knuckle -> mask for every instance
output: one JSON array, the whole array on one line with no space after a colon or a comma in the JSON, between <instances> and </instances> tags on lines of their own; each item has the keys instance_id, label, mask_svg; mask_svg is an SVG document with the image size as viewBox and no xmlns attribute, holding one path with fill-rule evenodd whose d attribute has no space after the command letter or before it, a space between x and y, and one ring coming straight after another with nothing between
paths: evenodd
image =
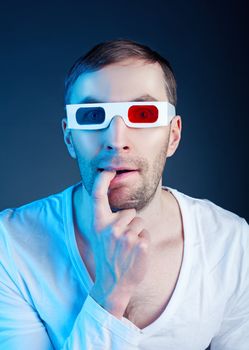
<instances>
[{"instance_id":1,"label":"knuckle","mask_svg":"<svg viewBox=\"0 0 249 350\"><path fill-rule=\"evenodd\" d=\"M144 240L140 240L138 243L138 247L141 252L147 253L149 248L149 244L148 241Z\"/></svg>"},{"instance_id":2,"label":"knuckle","mask_svg":"<svg viewBox=\"0 0 249 350\"><path fill-rule=\"evenodd\" d=\"M137 234L135 230L130 227L128 228L127 228L125 232L125 236L130 237L138 236L137 235Z\"/></svg>"},{"instance_id":3,"label":"knuckle","mask_svg":"<svg viewBox=\"0 0 249 350\"><path fill-rule=\"evenodd\" d=\"M132 231L128 231L124 236L124 240L128 243L132 243L134 240L134 232Z\"/></svg>"},{"instance_id":4,"label":"knuckle","mask_svg":"<svg viewBox=\"0 0 249 350\"><path fill-rule=\"evenodd\" d=\"M134 245L134 234L131 234L131 232L126 232L126 233L122 238L123 243L124 243L126 246L131 247Z\"/></svg>"},{"instance_id":5,"label":"knuckle","mask_svg":"<svg viewBox=\"0 0 249 350\"><path fill-rule=\"evenodd\" d=\"M112 225L111 229L111 233L112 237L116 238L117 239L119 237L120 233L120 226L117 224L113 224L115 225Z\"/></svg>"},{"instance_id":6,"label":"knuckle","mask_svg":"<svg viewBox=\"0 0 249 350\"><path fill-rule=\"evenodd\" d=\"M150 243L150 238L149 234L147 230L144 230L141 232L141 236L139 236L139 248L144 251L147 251L149 249Z\"/></svg>"},{"instance_id":7,"label":"knuckle","mask_svg":"<svg viewBox=\"0 0 249 350\"><path fill-rule=\"evenodd\" d=\"M144 226L145 225L144 221L145 220L140 217L135 217L133 220L133 222L139 225Z\"/></svg>"}]
</instances>

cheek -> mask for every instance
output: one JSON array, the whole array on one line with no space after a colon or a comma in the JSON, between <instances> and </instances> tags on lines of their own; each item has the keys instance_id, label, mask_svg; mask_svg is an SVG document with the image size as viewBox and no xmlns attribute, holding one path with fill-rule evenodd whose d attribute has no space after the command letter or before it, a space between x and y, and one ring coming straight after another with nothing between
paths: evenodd
<instances>
[{"instance_id":1,"label":"cheek","mask_svg":"<svg viewBox=\"0 0 249 350\"><path fill-rule=\"evenodd\" d=\"M155 128L150 130L143 130L145 131L140 140L140 147L142 147L143 153L148 155L151 160L155 158L159 153L165 152L166 148L167 148L169 135L169 131L167 127L161 127L159 128Z\"/></svg>"},{"instance_id":2,"label":"cheek","mask_svg":"<svg viewBox=\"0 0 249 350\"><path fill-rule=\"evenodd\" d=\"M100 140L98 136L97 135L90 132L81 132L83 133L78 133L74 135L73 136L73 141L76 153L85 159L88 158L90 159L98 154L100 147Z\"/></svg>"}]
</instances>

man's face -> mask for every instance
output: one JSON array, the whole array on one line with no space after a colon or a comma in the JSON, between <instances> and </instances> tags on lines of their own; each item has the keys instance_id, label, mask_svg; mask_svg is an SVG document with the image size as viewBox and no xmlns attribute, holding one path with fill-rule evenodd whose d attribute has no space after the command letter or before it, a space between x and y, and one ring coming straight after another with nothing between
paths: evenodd
<instances>
[{"instance_id":1,"label":"man's face","mask_svg":"<svg viewBox=\"0 0 249 350\"><path fill-rule=\"evenodd\" d=\"M64 130L65 138L71 134L67 143L71 142L73 150L73 155L77 160L83 184L90 196L95 179L101 169L118 168L136 169L124 175L118 176L111 182L108 195L110 205L113 211L124 209L133 208L140 210L150 202L161 183L161 179L166 159L170 132L170 126L147 128L128 128L120 116L115 116L107 128L99 130ZM163 71L158 63L149 63L133 58L115 64L111 64L98 71L82 74L76 81L72 88L70 98L70 104L105 102L152 101L152 100L167 101Z\"/></svg>"}]
</instances>

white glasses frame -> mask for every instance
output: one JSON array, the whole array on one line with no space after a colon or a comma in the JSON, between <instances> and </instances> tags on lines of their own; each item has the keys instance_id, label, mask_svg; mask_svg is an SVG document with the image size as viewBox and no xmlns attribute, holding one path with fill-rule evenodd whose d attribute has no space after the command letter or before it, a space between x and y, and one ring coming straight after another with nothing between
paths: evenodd
<instances>
[{"instance_id":1,"label":"white glasses frame","mask_svg":"<svg viewBox=\"0 0 249 350\"><path fill-rule=\"evenodd\" d=\"M101 103L79 104L70 104L66 105L66 112L68 120L67 129L88 130L95 130L107 128L111 121L115 116L120 116L128 127L137 128L148 128L162 126L167 126L171 121L176 114L175 107L167 101L148 101L140 102L133 101L135 102L123 102ZM158 119L153 123L138 123L130 122L128 118L128 111L130 107L136 105L134 106L143 105L152 105L158 108ZM92 107L102 107L105 111L105 121L101 124L82 125L77 122L76 117L77 110L81 108L89 108Z\"/></svg>"}]
</instances>

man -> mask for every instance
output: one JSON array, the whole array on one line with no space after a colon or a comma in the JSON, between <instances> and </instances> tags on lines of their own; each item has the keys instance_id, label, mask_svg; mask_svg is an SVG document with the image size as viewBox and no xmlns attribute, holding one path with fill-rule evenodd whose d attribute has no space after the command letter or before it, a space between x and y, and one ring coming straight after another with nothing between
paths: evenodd
<instances>
[{"instance_id":1,"label":"man","mask_svg":"<svg viewBox=\"0 0 249 350\"><path fill-rule=\"evenodd\" d=\"M173 155L179 144L181 136L181 117L175 114L176 96L176 83L168 61L147 47L128 40L115 40L98 45L77 61L70 71L66 81L66 116L62 122L65 142L71 156L77 160L82 182L60 193L16 209L9 209L1 212L0 260L0 343L3 350L22 350L30 348L38 350L59 349L108 349L121 350L136 349L205 350L211 342L211 350L244 350L249 348L249 289L248 266L249 231L246 221L208 201L191 198L175 190L162 186L162 174L167 158Z\"/></svg>"}]
</instances>

